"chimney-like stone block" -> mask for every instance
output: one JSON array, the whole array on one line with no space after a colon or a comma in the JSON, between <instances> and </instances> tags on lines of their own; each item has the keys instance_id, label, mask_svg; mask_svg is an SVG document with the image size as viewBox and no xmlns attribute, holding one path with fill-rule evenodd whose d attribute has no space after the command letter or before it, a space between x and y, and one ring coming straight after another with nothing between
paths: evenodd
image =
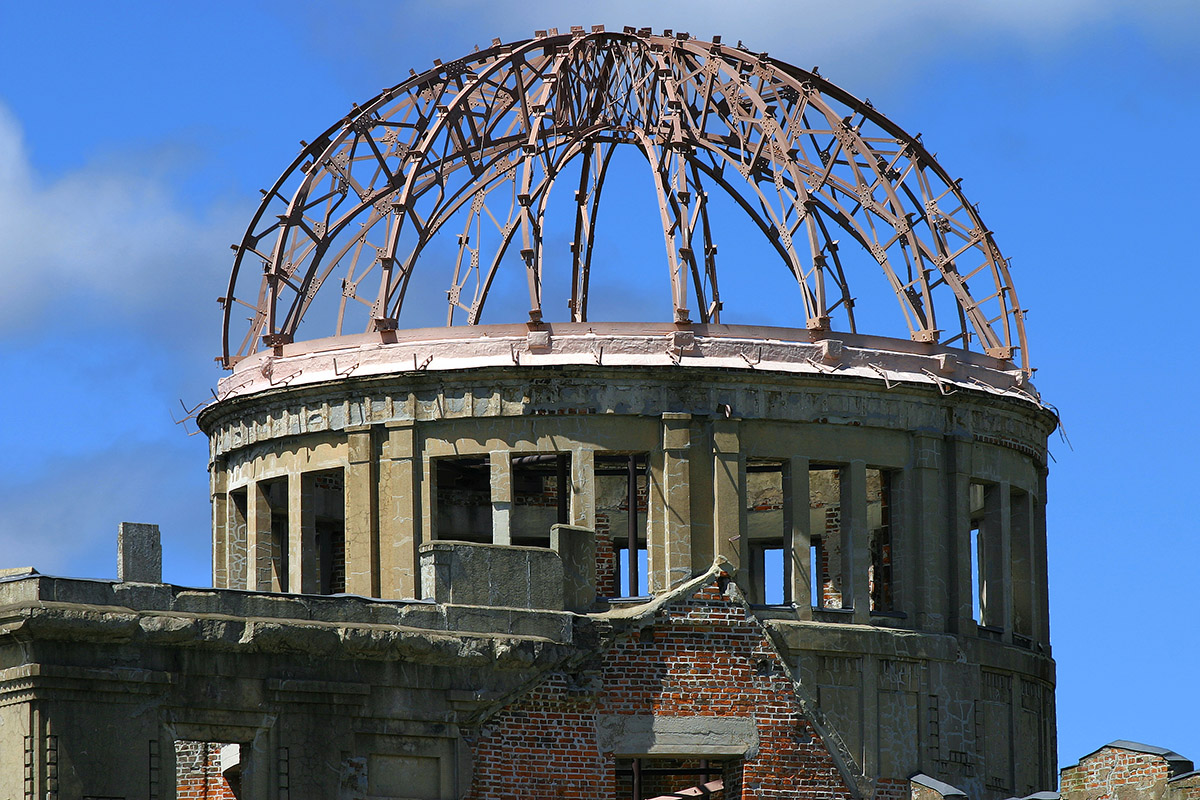
<instances>
[{"instance_id":1,"label":"chimney-like stone block","mask_svg":"<svg viewBox=\"0 0 1200 800\"><path fill-rule=\"evenodd\" d=\"M124 582L162 583L162 555L159 525L153 524L121 522L118 528L118 580Z\"/></svg>"}]
</instances>

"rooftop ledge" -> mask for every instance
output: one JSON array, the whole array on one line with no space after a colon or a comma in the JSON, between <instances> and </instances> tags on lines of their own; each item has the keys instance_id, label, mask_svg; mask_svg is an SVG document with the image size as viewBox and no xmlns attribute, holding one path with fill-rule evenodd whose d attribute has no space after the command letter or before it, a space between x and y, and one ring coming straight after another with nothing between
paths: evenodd
<instances>
[{"instance_id":1,"label":"rooftop ledge","mask_svg":"<svg viewBox=\"0 0 1200 800\"><path fill-rule=\"evenodd\" d=\"M946 395L960 388L1016 397L1041 407L1039 396L1025 374L1011 362L960 349L893 338L834 332L760 326L724 325L674 325L667 323L546 323L535 328L522 324L465 326L395 330L310 340L282 345L241 359L218 385L218 400L247 396L284 386L308 385L348 378L493 367L578 365L612 367L698 367L813 375L826 374L880 381L889 386L900 383L936 386Z\"/></svg>"}]
</instances>

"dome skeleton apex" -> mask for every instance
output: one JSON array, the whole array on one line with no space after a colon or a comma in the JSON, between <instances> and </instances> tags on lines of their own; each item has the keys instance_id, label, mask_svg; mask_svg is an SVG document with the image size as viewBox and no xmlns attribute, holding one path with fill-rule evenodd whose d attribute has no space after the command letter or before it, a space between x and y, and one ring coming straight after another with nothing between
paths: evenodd
<instances>
[{"instance_id":1,"label":"dome skeleton apex","mask_svg":"<svg viewBox=\"0 0 1200 800\"><path fill-rule=\"evenodd\" d=\"M837 325L860 332L839 243L854 240L884 272L913 340L976 349L1030 371L1022 317L1006 263L973 205L918 141L864 103L813 73L714 42L638 33L577 32L487 48L409 79L372 100L316 138L268 191L238 249L224 306L223 359L227 366L258 349L291 342L321 287L333 276L342 293L330 335L396 328L407 289L427 245L444 226L459 247L448 292L447 323L477 324L502 261L517 254L525 270L532 324L542 317L543 224L550 192L560 177L572 184L575 205L569 305L572 321L588 321L588 291L598 209L614 150L628 144L643 154L654 180L676 323L720 323L721 305L708 195L715 187L724 191L762 233L798 286L806 328L818 333ZM256 309L245 330L232 329L234 304L248 305L249 284L258 284ZM242 267L247 259L263 262L263 273Z\"/></svg>"}]
</instances>

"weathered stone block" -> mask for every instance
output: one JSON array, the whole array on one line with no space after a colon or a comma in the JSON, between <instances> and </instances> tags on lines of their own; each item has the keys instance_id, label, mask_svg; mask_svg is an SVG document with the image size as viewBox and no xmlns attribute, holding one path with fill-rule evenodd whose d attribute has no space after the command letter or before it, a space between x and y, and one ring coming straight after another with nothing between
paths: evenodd
<instances>
[{"instance_id":1,"label":"weathered stone block","mask_svg":"<svg viewBox=\"0 0 1200 800\"><path fill-rule=\"evenodd\" d=\"M159 525L152 524L121 522L118 527L118 580L124 582L162 583L162 556Z\"/></svg>"},{"instance_id":2,"label":"weathered stone block","mask_svg":"<svg viewBox=\"0 0 1200 800\"><path fill-rule=\"evenodd\" d=\"M589 611L596 601L596 543L594 530L582 527L556 524L551 527L551 548L561 559L564 578L564 609L579 612Z\"/></svg>"}]
</instances>

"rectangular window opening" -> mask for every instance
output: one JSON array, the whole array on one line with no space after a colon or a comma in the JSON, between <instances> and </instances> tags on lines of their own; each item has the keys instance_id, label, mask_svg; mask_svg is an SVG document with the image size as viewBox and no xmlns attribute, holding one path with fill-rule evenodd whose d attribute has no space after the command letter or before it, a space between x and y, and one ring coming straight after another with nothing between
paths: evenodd
<instances>
[{"instance_id":1,"label":"rectangular window opening","mask_svg":"<svg viewBox=\"0 0 1200 800\"><path fill-rule=\"evenodd\" d=\"M649 593L647 548L649 461L647 453L596 453L594 461L598 596L615 598L642 597Z\"/></svg>"},{"instance_id":2,"label":"rectangular window opening","mask_svg":"<svg viewBox=\"0 0 1200 800\"><path fill-rule=\"evenodd\" d=\"M436 495L435 504L437 539L491 544L493 537L492 524L491 472L489 458L485 457L439 458L434 461Z\"/></svg>"},{"instance_id":3,"label":"rectangular window opening","mask_svg":"<svg viewBox=\"0 0 1200 800\"><path fill-rule=\"evenodd\" d=\"M270 578L272 591L288 592L288 533L289 527L287 478L283 477L260 482L262 493L270 510Z\"/></svg>"},{"instance_id":4,"label":"rectangular window opening","mask_svg":"<svg viewBox=\"0 0 1200 800\"><path fill-rule=\"evenodd\" d=\"M745 587L752 605L786 605L791 603L791 558L787 556L791 543L791 535L787 524L788 516L784 502L784 462L777 460L750 458L746 463L746 505L749 567L748 574L749 586Z\"/></svg>"},{"instance_id":5,"label":"rectangular window opening","mask_svg":"<svg viewBox=\"0 0 1200 800\"><path fill-rule=\"evenodd\" d=\"M878 469L867 469L868 528L869 570L868 581L871 612L887 613L895 612L893 556L892 472Z\"/></svg>"},{"instance_id":6,"label":"rectangular window opening","mask_svg":"<svg viewBox=\"0 0 1200 800\"><path fill-rule=\"evenodd\" d=\"M643 758L616 758L615 765L617 790L616 797L634 800L665 797L705 797L720 790L723 800L740 800L741 760L707 759L702 757L680 758Z\"/></svg>"},{"instance_id":7,"label":"rectangular window opening","mask_svg":"<svg viewBox=\"0 0 1200 800\"><path fill-rule=\"evenodd\" d=\"M810 530L813 541L818 543L817 552L813 553L814 573L814 607L818 609L843 609L841 540L842 466L812 463L809 470L809 495Z\"/></svg>"},{"instance_id":8,"label":"rectangular window opening","mask_svg":"<svg viewBox=\"0 0 1200 800\"><path fill-rule=\"evenodd\" d=\"M811 596L810 600L811 606L815 609L823 608L823 587L825 580L823 539L819 536L811 536L810 541L810 588Z\"/></svg>"},{"instance_id":9,"label":"rectangular window opening","mask_svg":"<svg viewBox=\"0 0 1200 800\"><path fill-rule=\"evenodd\" d=\"M241 753L244 748L236 743L176 740L174 744L175 768L175 796L179 798L211 798L215 800L237 800L241 795Z\"/></svg>"},{"instance_id":10,"label":"rectangular window opening","mask_svg":"<svg viewBox=\"0 0 1200 800\"><path fill-rule=\"evenodd\" d=\"M516 545L550 547L550 527L555 524L570 524L570 456L566 453L551 454L515 455L511 459L513 504L511 528L512 543Z\"/></svg>"},{"instance_id":11,"label":"rectangular window opening","mask_svg":"<svg viewBox=\"0 0 1200 800\"><path fill-rule=\"evenodd\" d=\"M970 589L972 601L972 618L978 623L982 624L981 599L983 592L980 543L981 532L978 526L973 526L970 535L971 584Z\"/></svg>"},{"instance_id":12,"label":"rectangular window opening","mask_svg":"<svg viewBox=\"0 0 1200 800\"><path fill-rule=\"evenodd\" d=\"M229 491L229 512L231 516L226 545L228 563L227 588L243 589L247 587L248 572L246 567L249 550L248 529L248 495L246 487Z\"/></svg>"},{"instance_id":13,"label":"rectangular window opening","mask_svg":"<svg viewBox=\"0 0 1200 800\"><path fill-rule=\"evenodd\" d=\"M1000 542L1001 527L998 485L972 482L970 486L970 509L971 521L970 546L972 614L976 622L983 628L1000 629L1003 591L1000 585L1000 576L996 571L1000 565L997 559Z\"/></svg>"},{"instance_id":14,"label":"rectangular window opening","mask_svg":"<svg viewBox=\"0 0 1200 800\"><path fill-rule=\"evenodd\" d=\"M311 473L315 519L316 571L318 578L319 594L339 594L345 592L345 489L344 472L341 468Z\"/></svg>"}]
</instances>

